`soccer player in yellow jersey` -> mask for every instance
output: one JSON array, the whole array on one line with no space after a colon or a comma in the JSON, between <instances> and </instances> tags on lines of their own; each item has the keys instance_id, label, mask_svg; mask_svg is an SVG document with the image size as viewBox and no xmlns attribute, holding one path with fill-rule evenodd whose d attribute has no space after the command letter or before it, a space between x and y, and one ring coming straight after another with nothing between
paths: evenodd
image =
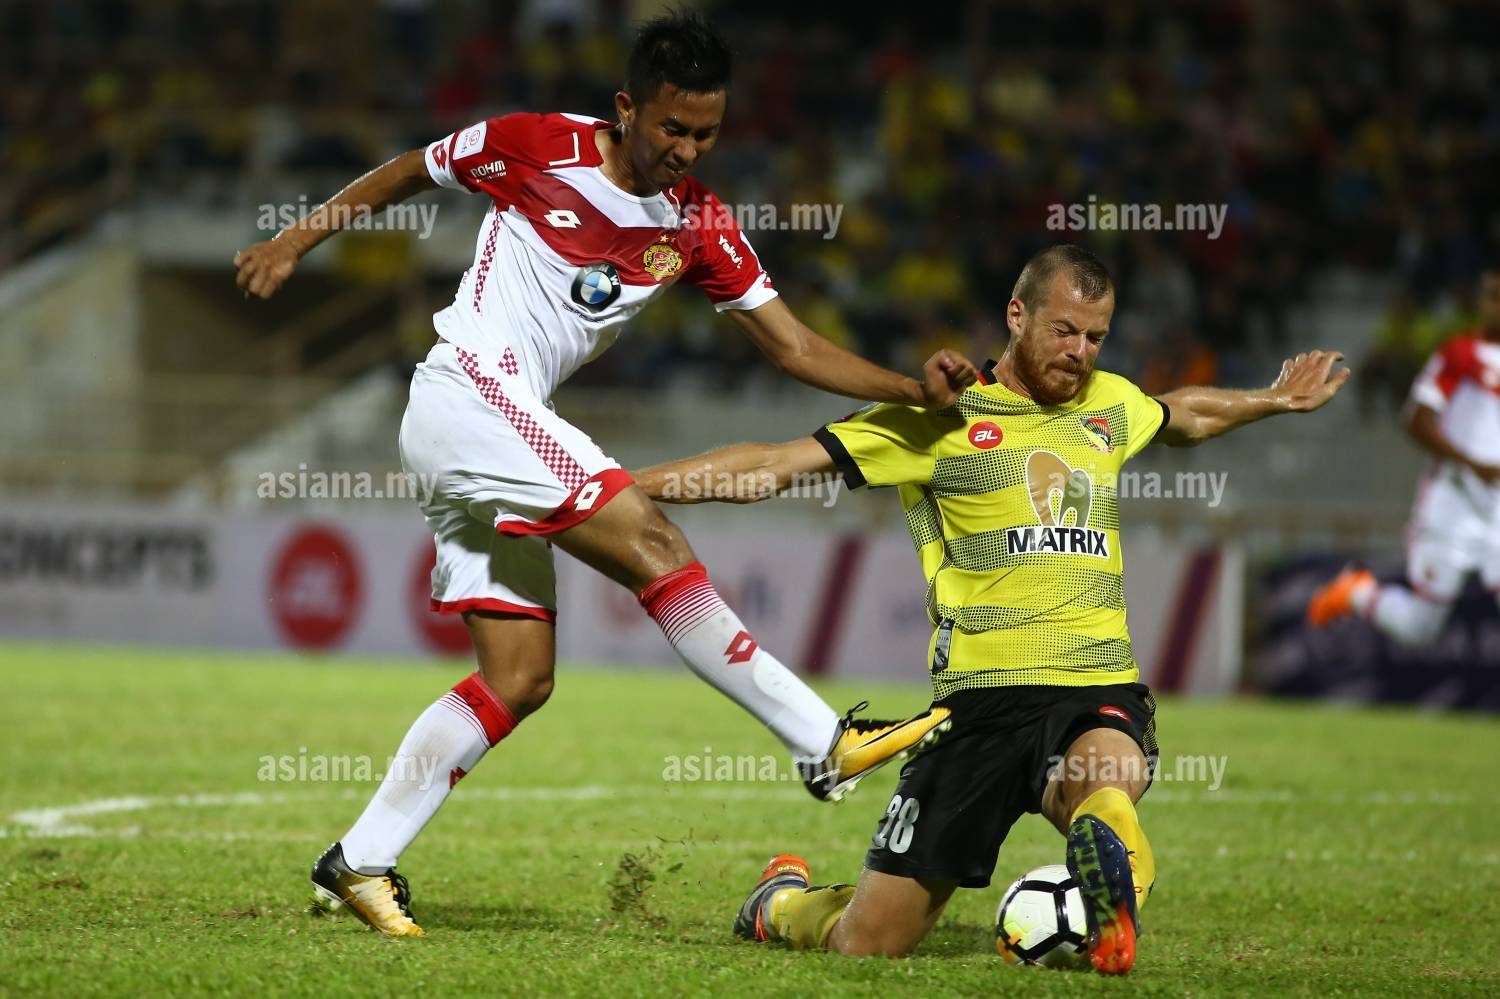
<instances>
[{"instance_id":1,"label":"soccer player in yellow jersey","mask_svg":"<svg viewBox=\"0 0 1500 999\"><path fill-rule=\"evenodd\" d=\"M1066 863L1083 890L1092 962L1101 973L1126 973L1134 963L1138 913L1155 881L1155 862L1134 806L1148 787L1157 752L1152 695L1139 679L1127 629L1116 484L1123 463L1153 442L1188 447L1268 415L1313 411L1328 402L1350 376L1335 353L1316 351L1288 360L1270 388L1245 391L1193 386L1151 398L1126 379L1094 368L1114 309L1113 283L1103 264L1085 249L1061 244L1040 252L1025 265L1006 309L1011 340L1002 358L952 406L938 411L881 403L789 444L736 446L643 471L637 479L648 494L665 501L754 501L818 473L841 473L846 485L897 486L927 581L926 603L934 629L928 655L935 702L951 709L953 729L940 743L908 762L875 833L857 885L811 886L807 862L790 854L774 858L734 922L740 936L853 955L905 955L930 931L955 888L988 886L1003 838L1021 814L1040 812L1066 836ZM732 493L701 487L722 482Z\"/></svg>"}]
</instances>

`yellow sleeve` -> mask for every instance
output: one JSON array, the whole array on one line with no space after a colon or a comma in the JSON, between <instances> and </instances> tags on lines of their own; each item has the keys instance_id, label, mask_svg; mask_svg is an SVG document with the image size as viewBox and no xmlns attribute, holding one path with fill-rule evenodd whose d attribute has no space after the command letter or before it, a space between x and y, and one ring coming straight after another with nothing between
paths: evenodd
<instances>
[{"instance_id":1,"label":"yellow sleeve","mask_svg":"<svg viewBox=\"0 0 1500 999\"><path fill-rule=\"evenodd\" d=\"M895 404L876 404L818 430L813 436L827 451L849 487L926 484L934 471L936 442L947 432L928 410Z\"/></svg>"},{"instance_id":2,"label":"yellow sleeve","mask_svg":"<svg viewBox=\"0 0 1500 999\"><path fill-rule=\"evenodd\" d=\"M1168 413L1165 404L1147 395L1133 383L1121 378L1119 382L1126 413L1128 436L1124 461L1132 458L1152 442L1166 422Z\"/></svg>"}]
</instances>

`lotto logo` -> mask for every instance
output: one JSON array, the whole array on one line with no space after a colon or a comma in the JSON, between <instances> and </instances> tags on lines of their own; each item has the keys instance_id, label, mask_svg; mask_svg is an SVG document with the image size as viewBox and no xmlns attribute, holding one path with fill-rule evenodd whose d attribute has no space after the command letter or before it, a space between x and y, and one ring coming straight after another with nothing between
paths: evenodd
<instances>
[{"instance_id":1,"label":"lotto logo","mask_svg":"<svg viewBox=\"0 0 1500 999\"><path fill-rule=\"evenodd\" d=\"M573 504L575 510L584 511L591 510L603 492L603 484L597 480L586 483L578 492Z\"/></svg>"},{"instance_id":2,"label":"lotto logo","mask_svg":"<svg viewBox=\"0 0 1500 999\"><path fill-rule=\"evenodd\" d=\"M759 646L747 631L741 630L725 650L728 665L736 665L749 661L757 650Z\"/></svg>"},{"instance_id":3,"label":"lotto logo","mask_svg":"<svg viewBox=\"0 0 1500 999\"><path fill-rule=\"evenodd\" d=\"M555 228L575 228L581 226L581 221L575 213L569 210L559 210L555 209L547 213L544 217L547 222Z\"/></svg>"},{"instance_id":4,"label":"lotto logo","mask_svg":"<svg viewBox=\"0 0 1500 999\"><path fill-rule=\"evenodd\" d=\"M1000 444L1003 439L1003 431L995 423L988 421L983 421L972 425L967 436L971 444L980 449L988 449Z\"/></svg>"}]
</instances>

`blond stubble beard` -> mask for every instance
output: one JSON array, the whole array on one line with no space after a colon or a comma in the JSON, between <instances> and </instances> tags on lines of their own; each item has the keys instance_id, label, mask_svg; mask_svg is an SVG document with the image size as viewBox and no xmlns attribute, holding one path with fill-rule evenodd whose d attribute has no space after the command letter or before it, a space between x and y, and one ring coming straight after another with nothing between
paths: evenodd
<instances>
[{"instance_id":1,"label":"blond stubble beard","mask_svg":"<svg viewBox=\"0 0 1500 999\"><path fill-rule=\"evenodd\" d=\"M1041 335L1028 328L1025 336L1017 340L1015 360L1017 369L1023 383L1032 390L1033 400L1041 405L1062 405L1081 395L1087 387L1094 370L1092 364L1088 367L1079 381L1076 391L1062 398L1043 398L1038 394L1038 389L1045 386L1045 368L1037 369L1028 355L1025 346L1031 335Z\"/></svg>"}]
</instances>

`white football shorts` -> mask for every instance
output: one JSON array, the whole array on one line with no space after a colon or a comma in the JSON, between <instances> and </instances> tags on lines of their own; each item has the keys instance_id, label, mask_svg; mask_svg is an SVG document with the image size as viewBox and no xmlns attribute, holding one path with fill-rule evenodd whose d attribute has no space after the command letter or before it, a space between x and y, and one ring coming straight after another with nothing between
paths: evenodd
<instances>
[{"instance_id":1,"label":"white football shorts","mask_svg":"<svg viewBox=\"0 0 1500 999\"><path fill-rule=\"evenodd\" d=\"M1420 595L1434 602L1450 603L1459 596L1469 573L1478 572L1484 585L1493 592L1500 591L1500 491L1481 482L1477 476L1450 463L1439 462L1423 477L1412 512L1406 539L1408 584Z\"/></svg>"},{"instance_id":2,"label":"white football shorts","mask_svg":"<svg viewBox=\"0 0 1500 999\"><path fill-rule=\"evenodd\" d=\"M555 576L548 536L582 523L633 480L587 436L532 393L510 348L490 357L440 341L415 371L400 433L400 453L405 472L414 477L423 497L422 510L435 539L436 560L432 576L432 609L447 613L486 609L555 621Z\"/></svg>"}]
</instances>

